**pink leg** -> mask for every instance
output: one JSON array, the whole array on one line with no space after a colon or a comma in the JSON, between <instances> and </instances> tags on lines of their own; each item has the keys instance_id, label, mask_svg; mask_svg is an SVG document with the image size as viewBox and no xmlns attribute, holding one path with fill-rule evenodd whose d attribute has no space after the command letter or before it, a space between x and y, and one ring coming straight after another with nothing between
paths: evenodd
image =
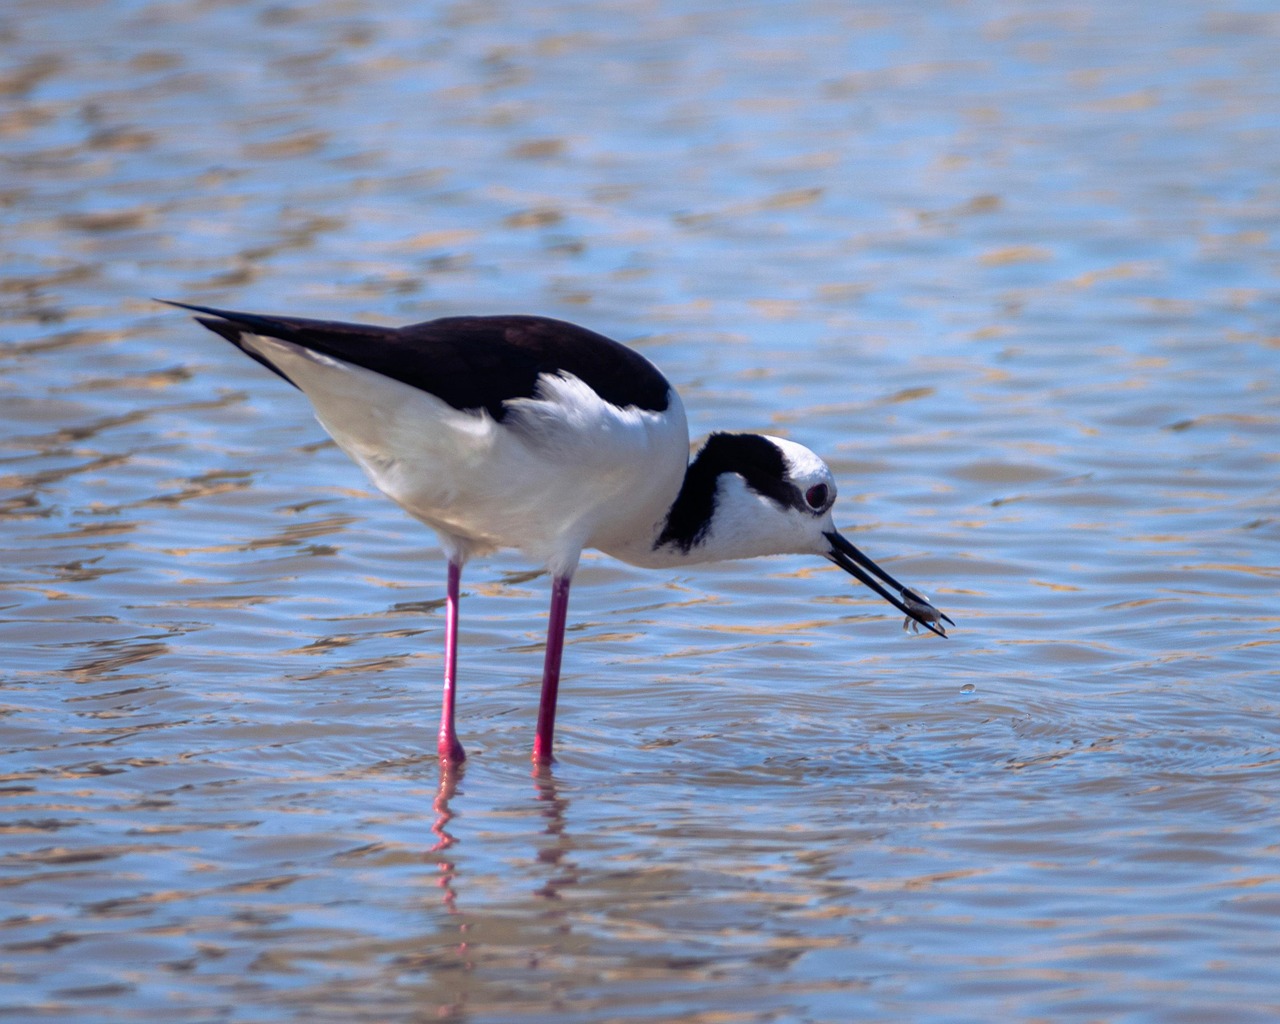
<instances>
[{"instance_id":1,"label":"pink leg","mask_svg":"<svg viewBox=\"0 0 1280 1024\"><path fill-rule=\"evenodd\" d=\"M547 764L554 760L552 750L558 690L571 577L566 576L554 578L548 625L542 688L532 759L536 764Z\"/></svg>"},{"instance_id":2,"label":"pink leg","mask_svg":"<svg viewBox=\"0 0 1280 1024\"><path fill-rule=\"evenodd\" d=\"M457 737L455 727L455 710L457 675L457 640L461 565L450 560L448 566L446 610L445 659L442 713L438 739L438 755L442 764L449 765L459 764L465 760L465 752Z\"/></svg>"}]
</instances>

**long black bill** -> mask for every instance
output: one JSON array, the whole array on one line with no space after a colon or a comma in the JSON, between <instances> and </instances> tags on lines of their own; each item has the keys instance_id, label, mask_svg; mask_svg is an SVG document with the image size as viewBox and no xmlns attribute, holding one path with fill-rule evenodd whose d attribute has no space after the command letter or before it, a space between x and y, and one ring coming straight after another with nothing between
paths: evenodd
<instances>
[{"instance_id":1,"label":"long black bill","mask_svg":"<svg viewBox=\"0 0 1280 1024\"><path fill-rule=\"evenodd\" d=\"M824 534L832 546L826 557L905 614L909 618L939 636L946 637L946 632L940 623L944 621L954 627L954 622L921 595L898 582L839 533L834 530ZM880 581L897 590L900 596L895 596L873 577L878 577Z\"/></svg>"}]
</instances>

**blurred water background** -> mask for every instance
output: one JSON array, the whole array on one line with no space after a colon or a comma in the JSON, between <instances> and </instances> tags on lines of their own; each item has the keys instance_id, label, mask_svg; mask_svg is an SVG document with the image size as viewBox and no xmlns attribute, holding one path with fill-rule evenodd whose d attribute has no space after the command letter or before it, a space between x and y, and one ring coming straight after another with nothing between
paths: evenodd
<instances>
[{"instance_id":1,"label":"blurred water background","mask_svg":"<svg viewBox=\"0 0 1280 1024\"><path fill-rule=\"evenodd\" d=\"M41 1021L1068 1022L1272 1021L1280 1017L1279 699L1280 16L1272 2L795 2L282 0L8 0L0 10L0 831L0 1003L5 1019ZM151 295L260 311L398 323L463 312L533 312L569 318L637 346L683 391L695 437L715 428L785 433L829 457L842 488L838 520L868 553L929 594L960 624L949 640L904 635L897 615L831 566L797 557L650 573L589 553L575 583L555 771L529 769L548 585L514 554L472 564L463 583L461 737L472 755L459 779L440 780L435 760L444 567L433 537L372 490L322 434L299 395Z\"/></svg>"}]
</instances>

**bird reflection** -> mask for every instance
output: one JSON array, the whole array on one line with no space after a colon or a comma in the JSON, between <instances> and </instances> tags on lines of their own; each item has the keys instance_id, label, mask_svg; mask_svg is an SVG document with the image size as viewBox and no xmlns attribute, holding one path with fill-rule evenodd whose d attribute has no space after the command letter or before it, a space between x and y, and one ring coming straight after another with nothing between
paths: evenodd
<instances>
[{"instance_id":1,"label":"bird reflection","mask_svg":"<svg viewBox=\"0 0 1280 1024\"><path fill-rule=\"evenodd\" d=\"M561 889L578 884L579 874L576 863L566 859L572 847L572 840L566 832L565 813L569 804L568 798L560 794L554 775L547 766L537 766L532 773L536 800L541 804L540 813L546 823L542 833L550 839L539 846L535 857L539 864L549 866L545 882L534 891L534 895L550 900L559 900Z\"/></svg>"},{"instance_id":2,"label":"bird reflection","mask_svg":"<svg viewBox=\"0 0 1280 1024\"><path fill-rule=\"evenodd\" d=\"M448 803L454 796L464 770L459 766L442 764L436 795L433 801L433 809L436 815L430 831L436 836L436 841L430 849L431 854L441 855L437 861L440 876L437 883L443 891L442 899L447 912L454 914L458 913L456 905L457 894L455 888L456 862L444 854L458 841L446 828L455 815ZM459 949L465 949L464 941ZM460 927L465 931L466 925Z\"/></svg>"},{"instance_id":3,"label":"bird reflection","mask_svg":"<svg viewBox=\"0 0 1280 1024\"><path fill-rule=\"evenodd\" d=\"M534 836L533 862L536 866L536 884L531 893L540 900L557 901L565 888L579 884L580 872L577 864L569 858L574 844L566 829L566 818L570 800L562 794L549 766L536 766L532 773L534 804L531 809L542 819L542 827ZM465 771L465 765L441 764L438 785L432 806L435 816L430 829L436 840L428 850L439 871L437 882L445 911L460 918L458 925L460 936L458 952L465 957L468 951L466 937L468 926L465 913L457 906L459 873L452 849L458 841L449 826L458 815L451 806Z\"/></svg>"},{"instance_id":4,"label":"bird reflection","mask_svg":"<svg viewBox=\"0 0 1280 1024\"><path fill-rule=\"evenodd\" d=\"M439 873L437 884L441 891L441 900L446 916L419 950L407 951L394 959L397 969L433 977L443 970L456 977L458 972L470 972L475 965L468 939L470 928L469 915L457 906L457 865L450 852L457 840L447 827L456 815L450 808L463 772L456 768L442 768L432 806L436 815L430 828L436 840L422 859L427 863L434 861ZM446 989L447 1000L430 1007L426 1012L434 1019L452 1021L467 1020L467 988L457 987ZM450 932L456 928L456 943Z\"/></svg>"}]
</instances>

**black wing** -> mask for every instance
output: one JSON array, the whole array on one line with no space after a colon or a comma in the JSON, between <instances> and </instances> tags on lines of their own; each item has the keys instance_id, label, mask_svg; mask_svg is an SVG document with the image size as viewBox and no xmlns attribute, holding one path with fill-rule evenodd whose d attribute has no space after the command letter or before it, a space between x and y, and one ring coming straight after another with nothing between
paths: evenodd
<instances>
[{"instance_id":1,"label":"black wing","mask_svg":"<svg viewBox=\"0 0 1280 1024\"><path fill-rule=\"evenodd\" d=\"M670 384L645 357L607 337L565 321L529 315L471 316L448 317L398 328L291 317L259 315L159 300L207 315L195 319L283 377L280 370L242 345L242 333L274 337L364 368L432 394L459 410L485 409L496 421L504 419L506 400L534 397L540 374L572 373L611 404L658 412L668 408Z\"/></svg>"}]
</instances>

